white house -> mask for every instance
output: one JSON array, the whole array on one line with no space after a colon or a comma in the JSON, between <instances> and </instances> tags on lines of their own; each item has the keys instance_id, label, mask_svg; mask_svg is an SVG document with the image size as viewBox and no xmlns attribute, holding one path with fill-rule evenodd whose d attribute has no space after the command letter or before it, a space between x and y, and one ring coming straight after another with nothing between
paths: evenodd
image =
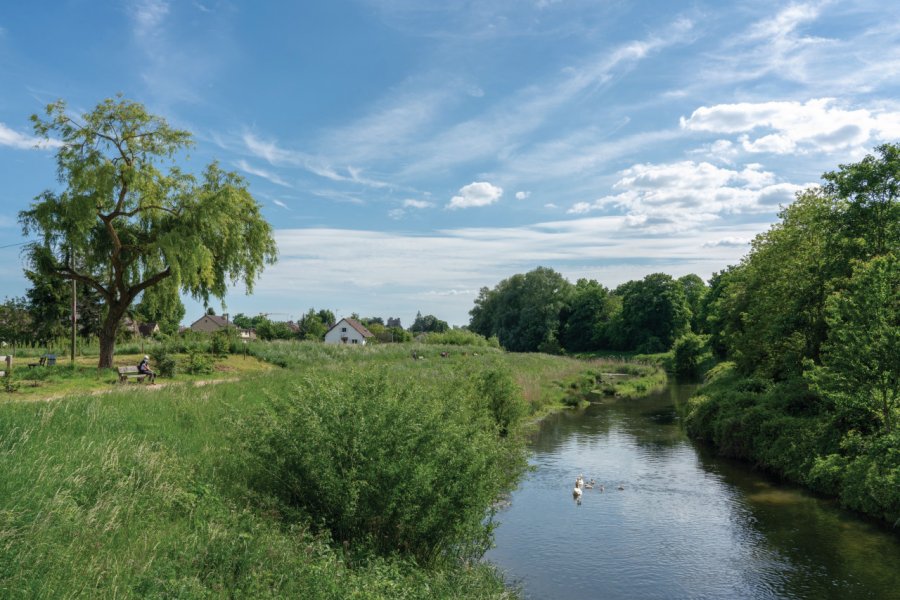
<instances>
[{"instance_id":1,"label":"white house","mask_svg":"<svg viewBox=\"0 0 900 600\"><path fill-rule=\"evenodd\" d=\"M372 333L364 326L354 319L348 318L342 318L326 333L324 339L325 343L336 344L354 344L365 345L368 338L374 337Z\"/></svg>"}]
</instances>

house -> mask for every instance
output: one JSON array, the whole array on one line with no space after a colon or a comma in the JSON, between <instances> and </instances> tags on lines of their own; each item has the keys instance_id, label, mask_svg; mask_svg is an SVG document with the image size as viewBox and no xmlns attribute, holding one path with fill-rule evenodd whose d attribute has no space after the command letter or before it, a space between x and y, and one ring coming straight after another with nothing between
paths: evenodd
<instances>
[{"instance_id":1,"label":"house","mask_svg":"<svg viewBox=\"0 0 900 600\"><path fill-rule=\"evenodd\" d=\"M229 320L227 314L222 316L212 315L205 315L190 325L190 329L197 332L212 333L228 327L235 327Z\"/></svg>"},{"instance_id":2,"label":"house","mask_svg":"<svg viewBox=\"0 0 900 600\"><path fill-rule=\"evenodd\" d=\"M138 329L142 337L150 337L160 332L160 329L157 322L149 322L147 323L142 323L138 325Z\"/></svg>"},{"instance_id":3,"label":"house","mask_svg":"<svg viewBox=\"0 0 900 600\"><path fill-rule=\"evenodd\" d=\"M350 318L342 318L326 332L324 339L325 343L336 344L354 344L365 345L368 339L374 337L370 331L357 320Z\"/></svg>"}]
</instances>

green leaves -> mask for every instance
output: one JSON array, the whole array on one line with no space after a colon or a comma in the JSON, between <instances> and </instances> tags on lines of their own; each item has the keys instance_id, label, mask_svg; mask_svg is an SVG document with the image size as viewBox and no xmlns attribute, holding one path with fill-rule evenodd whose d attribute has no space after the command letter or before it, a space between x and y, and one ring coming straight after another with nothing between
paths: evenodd
<instances>
[{"instance_id":1,"label":"green leaves","mask_svg":"<svg viewBox=\"0 0 900 600\"><path fill-rule=\"evenodd\" d=\"M20 212L20 220L26 233L33 231L43 239L30 248L30 260L61 278L74 279L93 287L107 299L107 319L101 334L101 367L110 365L116 324L135 298L143 291L171 277L176 287L207 303L211 295L222 299L231 283L243 282L250 293L264 265L274 263L277 253L271 227L262 217L259 206L246 187L246 182L235 173L223 171L216 163L207 166L200 180L176 167L173 160L192 145L190 132L171 128L163 118L147 113L142 105L119 97L102 101L93 111L78 118L70 117L62 100L47 107L46 118L32 117L37 134L49 137L54 134L62 144L57 152L58 175L66 188L59 194L47 191L37 197L30 210ZM78 269L71 268L63 258L72 253L79 259Z\"/></svg>"},{"instance_id":2,"label":"green leaves","mask_svg":"<svg viewBox=\"0 0 900 600\"><path fill-rule=\"evenodd\" d=\"M829 336L823 348L822 365L810 364L806 375L816 388L837 402L852 405L861 405L878 414L886 431L891 432L894 427L900 394L900 278L900 261L894 253L857 264L847 289L829 296L826 307Z\"/></svg>"}]
</instances>

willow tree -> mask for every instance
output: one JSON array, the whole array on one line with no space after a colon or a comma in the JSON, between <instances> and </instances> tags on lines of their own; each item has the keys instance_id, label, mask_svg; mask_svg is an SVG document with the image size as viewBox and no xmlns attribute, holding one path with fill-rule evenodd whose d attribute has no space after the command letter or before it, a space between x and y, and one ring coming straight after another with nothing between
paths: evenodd
<instances>
[{"instance_id":1,"label":"willow tree","mask_svg":"<svg viewBox=\"0 0 900 600\"><path fill-rule=\"evenodd\" d=\"M117 329L130 304L144 291L167 280L205 304L211 296L223 299L229 283L243 282L249 294L264 265L275 263L276 249L271 227L260 214L260 208L241 177L210 163L199 178L178 168L176 162L192 144L190 133L170 127L164 119L148 113L142 105L119 97L106 100L78 119L69 115L62 100L47 106L46 117L32 116L36 134L59 143L56 158L61 191L45 191L18 217L26 234L37 234L40 238L26 249L32 267L95 289L103 299L105 311L100 332L99 367L112 367Z\"/></svg>"}]
</instances>

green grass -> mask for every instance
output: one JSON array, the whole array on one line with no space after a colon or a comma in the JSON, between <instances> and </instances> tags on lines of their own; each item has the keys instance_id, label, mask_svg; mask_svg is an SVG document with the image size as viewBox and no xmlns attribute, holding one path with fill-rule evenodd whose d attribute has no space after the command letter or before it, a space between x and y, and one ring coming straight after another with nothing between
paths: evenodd
<instances>
[{"instance_id":1,"label":"green grass","mask_svg":"<svg viewBox=\"0 0 900 600\"><path fill-rule=\"evenodd\" d=\"M97 369L97 357L79 357L74 366L68 361L58 361L55 366L39 367L28 367L24 359L14 364L11 382L12 392L6 392L0 389L0 400L32 401L58 399L76 394L107 393L121 387L129 389L146 385L133 382L119 384L116 369ZM207 374L193 374L179 373L173 378L157 377L157 387L164 387L173 384L230 380L253 373L270 370L274 367L251 356L229 355L215 359L212 372ZM137 354L117 354L114 361L117 366L137 365L142 356ZM173 355L180 361L185 361L186 355Z\"/></svg>"},{"instance_id":2,"label":"green grass","mask_svg":"<svg viewBox=\"0 0 900 600\"><path fill-rule=\"evenodd\" d=\"M78 367L47 368L35 376L42 392L0 394L0 598L184 597L421 598L504 598L517 596L491 567L473 559L484 544L493 497L511 485L523 458L520 439L499 420L516 413L515 403L488 403L479 394L505 389L502 380L484 374L503 371L519 384L528 413L560 409L567 396L597 384L598 373L629 371L622 381L639 381L658 372L650 367L531 354L510 354L480 346L385 345L357 348L308 343L251 344L250 357L230 356L215 375L238 380L215 385L115 386L86 359ZM301 492L309 486L345 486L330 505L319 505ZM67 396L50 402L7 401L40 397L51 389ZM393 474L408 473L395 484L384 483ZM295 470L302 464L319 465L311 471ZM416 489L436 492L417 497ZM424 359L412 360L413 348Z\"/></svg>"}]
</instances>

